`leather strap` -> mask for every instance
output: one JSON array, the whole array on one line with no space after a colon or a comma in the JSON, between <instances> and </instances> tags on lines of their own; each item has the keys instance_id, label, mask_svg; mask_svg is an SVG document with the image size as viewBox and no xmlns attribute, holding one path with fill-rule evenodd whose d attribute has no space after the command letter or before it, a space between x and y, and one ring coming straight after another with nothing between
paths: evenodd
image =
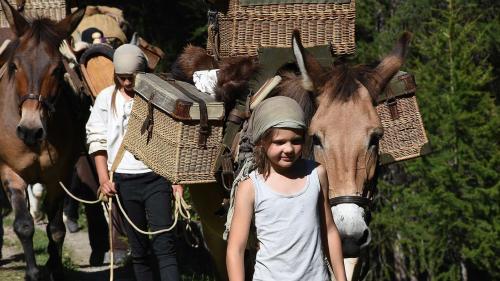
<instances>
[{"instance_id":1,"label":"leather strap","mask_svg":"<svg viewBox=\"0 0 500 281\"><path fill-rule=\"evenodd\" d=\"M355 204L363 208L369 208L370 206L371 201L367 198L359 196L340 196L338 197L334 197L329 199L330 206L332 207L341 204L349 203L351 204Z\"/></svg>"},{"instance_id":2,"label":"leather strap","mask_svg":"<svg viewBox=\"0 0 500 281\"><path fill-rule=\"evenodd\" d=\"M177 84L176 85L175 80L171 79L165 79L166 83L167 82L182 93L199 104L200 114L200 124L199 139L198 144L200 148L206 149L206 143L210 132L208 122L208 114L207 107L205 101L198 97L194 95Z\"/></svg>"},{"instance_id":3,"label":"leather strap","mask_svg":"<svg viewBox=\"0 0 500 281\"><path fill-rule=\"evenodd\" d=\"M220 60L219 32L218 13L217 9L210 8L207 15L208 19L208 28L209 38L211 45L213 54L216 61Z\"/></svg>"},{"instance_id":4,"label":"leather strap","mask_svg":"<svg viewBox=\"0 0 500 281\"><path fill-rule=\"evenodd\" d=\"M126 150L125 149L124 143L122 140L122 143L121 143L117 153L111 167L109 174L110 180L113 181L113 175L114 173L117 169L119 165L123 158L124 154Z\"/></svg>"},{"instance_id":5,"label":"leather strap","mask_svg":"<svg viewBox=\"0 0 500 281\"><path fill-rule=\"evenodd\" d=\"M248 117L247 113L244 111L238 110L237 108L233 108L235 109L232 109L228 116L228 121L230 121L236 124L240 124L244 122Z\"/></svg>"},{"instance_id":6,"label":"leather strap","mask_svg":"<svg viewBox=\"0 0 500 281\"><path fill-rule=\"evenodd\" d=\"M141 128L141 135L144 134L147 130L147 138L146 142L149 143L153 133L154 119L154 108L152 102L154 98L155 94L153 93L150 97L148 101L148 114Z\"/></svg>"},{"instance_id":7,"label":"leather strap","mask_svg":"<svg viewBox=\"0 0 500 281\"><path fill-rule=\"evenodd\" d=\"M230 150L226 150L222 156L221 162L222 166L221 181L223 185L226 190L231 190L234 179L234 169L232 157L231 152Z\"/></svg>"},{"instance_id":8,"label":"leather strap","mask_svg":"<svg viewBox=\"0 0 500 281\"><path fill-rule=\"evenodd\" d=\"M43 106L50 112L55 112L55 108L54 104L48 101L38 94L27 94L20 97L19 106L19 112L21 112L21 110L23 103L27 100L33 100L37 101Z\"/></svg>"},{"instance_id":9,"label":"leather strap","mask_svg":"<svg viewBox=\"0 0 500 281\"><path fill-rule=\"evenodd\" d=\"M66 71L69 75L72 82L79 94L83 92L84 93L92 98L94 98L91 94L91 93L86 92L83 83L78 76L76 72L73 68L71 68L67 60L65 59L63 59L63 64Z\"/></svg>"}]
</instances>

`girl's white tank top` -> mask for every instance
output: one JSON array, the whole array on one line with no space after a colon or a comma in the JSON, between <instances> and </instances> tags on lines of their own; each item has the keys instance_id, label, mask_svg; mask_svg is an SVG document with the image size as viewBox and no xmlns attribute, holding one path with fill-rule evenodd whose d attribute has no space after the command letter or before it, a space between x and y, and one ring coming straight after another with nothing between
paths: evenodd
<instances>
[{"instance_id":1,"label":"girl's white tank top","mask_svg":"<svg viewBox=\"0 0 500 281\"><path fill-rule=\"evenodd\" d=\"M255 191L254 217L259 245L253 278L254 281L289 280L298 280L323 281L330 280L322 248L318 207L318 197L321 191L317 170L313 161L308 161L307 166L309 171L304 188L296 194L286 195L275 192L265 184L263 177L254 170L250 175Z\"/></svg>"}]
</instances>

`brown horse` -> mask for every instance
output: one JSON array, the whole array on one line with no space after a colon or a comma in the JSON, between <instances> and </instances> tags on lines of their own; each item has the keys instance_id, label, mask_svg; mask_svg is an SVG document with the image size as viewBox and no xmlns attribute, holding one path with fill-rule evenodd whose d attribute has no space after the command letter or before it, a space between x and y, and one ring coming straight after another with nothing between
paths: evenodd
<instances>
[{"instance_id":1,"label":"brown horse","mask_svg":"<svg viewBox=\"0 0 500 281\"><path fill-rule=\"evenodd\" d=\"M309 134L313 138L315 159L326 167L329 179L330 201L335 221L341 235L344 257L357 259L370 241L369 218L369 206L375 192L376 174L378 158L378 141L384 132L374 106L376 99L391 78L397 73L403 62L411 36L409 32L403 34L390 54L373 68L363 65L351 67L344 63L334 64L331 69L324 69L315 58L302 47L299 34L295 32L292 39L293 50L296 60L299 76L293 71L278 71L283 80L270 95L282 95L289 96L297 100L308 116ZM225 243L221 238L225 220L215 215L214 211L218 209L222 198L221 187L213 185L195 185L190 187L193 203L201 218L205 240L215 260L220 274L225 278ZM220 62L219 82L216 89L226 98L233 94L231 85L244 85L243 81L255 71L257 67L249 67L250 58L239 58ZM215 62L210 62L208 57L199 54L201 50L195 51L189 47L178 61L181 65L179 69L187 69L197 66L214 66ZM349 280L357 280L355 269L347 267ZM204 62L188 62L190 57L204 60ZM189 75L193 70L184 72Z\"/></svg>"},{"instance_id":2,"label":"brown horse","mask_svg":"<svg viewBox=\"0 0 500 281\"><path fill-rule=\"evenodd\" d=\"M26 203L26 188L28 184L43 183L47 187L46 210L48 218L47 233L49 241L48 248L49 258L47 265L52 280L63 280L62 250L65 228L62 219L62 205L64 193L58 184L59 180L69 185L70 177L83 140L84 124L81 120L76 120L78 97L68 89L63 81L64 68L62 58L58 50L61 41L69 36L84 15L84 10L77 11L57 23L45 18L36 19L30 22L21 15L5 0L0 0L3 11L15 37L2 56L5 62L0 81L0 171L1 181L15 214L14 230L22 244L27 266L25 280L41 280L41 275L37 266L33 249L34 224Z\"/></svg>"}]
</instances>

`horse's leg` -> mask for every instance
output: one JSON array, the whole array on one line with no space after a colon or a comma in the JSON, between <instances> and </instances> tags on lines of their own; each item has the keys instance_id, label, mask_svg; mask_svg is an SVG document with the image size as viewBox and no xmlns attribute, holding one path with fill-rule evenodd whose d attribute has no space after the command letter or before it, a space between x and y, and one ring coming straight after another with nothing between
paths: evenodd
<instances>
[{"instance_id":1,"label":"horse's leg","mask_svg":"<svg viewBox=\"0 0 500 281\"><path fill-rule=\"evenodd\" d=\"M3 165L0 172L0 176L2 181L2 184L10 200L15 215L14 224L14 230L16 234L21 242L24 251L27 269L26 270L25 279L31 281L40 280L40 273L38 268L36 262L33 246L34 224L33 219L28 209L27 203L26 192L27 184L20 176L7 166Z\"/></svg>"},{"instance_id":2,"label":"horse's leg","mask_svg":"<svg viewBox=\"0 0 500 281\"><path fill-rule=\"evenodd\" d=\"M189 187L189 190L194 207L200 217L202 223L204 239L207 246L215 262L220 280L228 280L225 260L226 252L226 243L222 238L222 234L225 228L225 219L214 214L219 209L220 209L223 198L221 193L219 191L221 187L215 184L204 184L200 185L193 185Z\"/></svg>"},{"instance_id":3,"label":"horse's leg","mask_svg":"<svg viewBox=\"0 0 500 281\"><path fill-rule=\"evenodd\" d=\"M53 183L51 184L47 184L47 193L45 202L47 211L48 223L46 230L49 242L48 247L49 258L46 265L50 272L51 280L57 281L64 280L62 260L62 248L66 231L63 221L63 208L64 194L61 188Z\"/></svg>"}]
</instances>

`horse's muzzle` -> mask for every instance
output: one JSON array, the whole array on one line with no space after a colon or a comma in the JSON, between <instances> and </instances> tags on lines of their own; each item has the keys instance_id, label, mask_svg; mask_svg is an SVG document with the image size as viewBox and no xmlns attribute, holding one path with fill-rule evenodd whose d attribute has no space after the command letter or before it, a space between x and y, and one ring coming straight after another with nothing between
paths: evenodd
<instances>
[{"instance_id":1,"label":"horse's muzzle","mask_svg":"<svg viewBox=\"0 0 500 281\"><path fill-rule=\"evenodd\" d=\"M33 146L37 144L41 141L44 140L46 135L44 130L43 127L32 128L28 128L24 126L18 125L16 131L17 136L27 145L29 146Z\"/></svg>"},{"instance_id":2,"label":"horse's muzzle","mask_svg":"<svg viewBox=\"0 0 500 281\"><path fill-rule=\"evenodd\" d=\"M371 240L371 232L369 228L367 228L367 229L363 231L363 235L360 238L356 239L353 237L342 238L342 247L344 258L353 258L358 257L360 256L360 252L364 249L370 244Z\"/></svg>"}]
</instances>

